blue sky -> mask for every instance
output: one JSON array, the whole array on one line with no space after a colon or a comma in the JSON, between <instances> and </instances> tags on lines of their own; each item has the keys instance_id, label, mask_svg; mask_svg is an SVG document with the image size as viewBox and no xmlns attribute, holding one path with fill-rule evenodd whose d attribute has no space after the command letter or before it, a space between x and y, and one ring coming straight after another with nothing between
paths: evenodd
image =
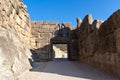
<instances>
[{"instance_id":1,"label":"blue sky","mask_svg":"<svg viewBox=\"0 0 120 80\"><path fill-rule=\"evenodd\" d=\"M56 21L60 23L65 22L71 22L75 27L76 25L76 17L80 17L82 20L87 14L91 14L93 15L93 19L98 19L105 20L114 12L119 9L120 9L120 0L22 0L27 6L27 10L30 15L31 20L34 21Z\"/></svg>"}]
</instances>

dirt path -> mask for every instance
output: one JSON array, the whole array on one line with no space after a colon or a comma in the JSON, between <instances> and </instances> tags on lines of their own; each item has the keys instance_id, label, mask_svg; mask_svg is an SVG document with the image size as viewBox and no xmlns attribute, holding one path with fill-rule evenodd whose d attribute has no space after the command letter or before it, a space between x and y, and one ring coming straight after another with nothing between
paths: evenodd
<instances>
[{"instance_id":1,"label":"dirt path","mask_svg":"<svg viewBox=\"0 0 120 80\"><path fill-rule=\"evenodd\" d=\"M34 65L34 69L32 71L28 72L25 73L20 76L19 80L120 80L113 77L109 76L106 74L102 73L102 72L91 67L87 65L81 63L81 64L77 62L63 61L49 61L51 62L47 62L35 63Z\"/></svg>"}]
</instances>

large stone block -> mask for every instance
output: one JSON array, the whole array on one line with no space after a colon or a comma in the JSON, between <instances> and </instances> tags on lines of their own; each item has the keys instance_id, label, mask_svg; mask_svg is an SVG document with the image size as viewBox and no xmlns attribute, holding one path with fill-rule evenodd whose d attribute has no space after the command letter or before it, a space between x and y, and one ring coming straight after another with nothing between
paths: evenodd
<instances>
[{"instance_id":1,"label":"large stone block","mask_svg":"<svg viewBox=\"0 0 120 80\"><path fill-rule=\"evenodd\" d=\"M71 27L72 25L72 24L68 22L66 22L62 23L62 24L67 27Z\"/></svg>"},{"instance_id":2,"label":"large stone block","mask_svg":"<svg viewBox=\"0 0 120 80\"><path fill-rule=\"evenodd\" d=\"M82 23L80 27L80 30L78 32L79 35L77 36L82 40L80 41L84 40L92 31L91 28L92 21L93 23L92 16L90 15L86 15L88 16L84 16L86 17L84 18Z\"/></svg>"},{"instance_id":3,"label":"large stone block","mask_svg":"<svg viewBox=\"0 0 120 80\"><path fill-rule=\"evenodd\" d=\"M99 26L104 22L101 20L94 20L92 24L91 29L93 31L97 30L101 27Z\"/></svg>"},{"instance_id":4,"label":"large stone block","mask_svg":"<svg viewBox=\"0 0 120 80\"><path fill-rule=\"evenodd\" d=\"M36 48L40 48L44 47L49 46L50 43L37 43L36 46Z\"/></svg>"},{"instance_id":5,"label":"large stone block","mask_svg":"<svg viewBox=\"0 0 120 80\"><path fill-rule=\"evenodd\" d=\"M79 30L82 23L82 20L78 17L77 19L76 17L77 25L78 30Z\"/></svg>"},{"instance_id":6,"label":"large stone block","mask_svg":"<svg viewBox=\"0 0 120 80\"><path fill-rule=\"evenodd\" d=\"M24 19L28 17L25 17L25 12L24 12L21 10L19 10L19 17L24 20L26 20Z\"/></svg>"},{"instance_id":7,"label":"large stone block","mask_svg":"<svg viewBox=\"0 0 120 80\"><path fill-rule=\"evenodd\" d=\"M110 16L100 27L99 31L102 36L105 36L109 34L114 32L116 29L120 27L119 24L120 26L120 10L117 11Z\"/></svg>"},{"instance_id":8,"label":"large stone block","mask_svg":"<svg viewBox=\"0 0 120 80\"><path fill-rule=\"evenodd\" d=\"M53 29L46 28L42 28L42 29L38 31L41 33L52 33L53 31Z\"/></svg>"},{"instance_id":9,"label":"large stone block","mask_svg":"<svg viewBox=\"0 0 120 80\"><path fill-rule=\"evenodd\" d=\"M91 55L95 53L97 51L97 47L96 49L98 42L98 38L99 40L98 35L98 31L95 31L89 35L85 40L86 42L86 46L87 54Z\"/></svg>"},{"instance_id":10,"label":"large stone block","mask_svg":"<svg viewBox=\"0 0 120 80\"><path fill-rule=\"evenodd\" d=\"M57 26L59 24L56 22L50 22L44 21L43 24L46 25L53 25Z\"/></svg>"},{"instance_id":11,"label":"large stone block","mask_svg":"<svg viewBox=\"0 0 120 80\"><path fill-rule=\"evenodd\" d=\"M120 28L118 28L114 33L115 38L116 42L116 45L117 53L120 53Z\"/></svg>"},{"instance_id":12,"label":"large stone block","mask_svg":"<svg viewBox=\"0 0 120 80\"><path fill-rule=\"evenodd\" d=\"M40 37L44 37L51 38L52 33L51 35L51 33L40 33Z\"/></svg>"},{"instance_id":13,"label":"large stone block","mask_svg":"<svg viewBox=\"0 0 120 80\"><path fill-rule=\"evenodd\" d=\"M74 60L78 60L78 53L79 55L78 50L78 40L77 39L73 39L71 42L71 59Z\"/></svg>"},{"instance_id":14,"label":"large stone block","mask_svg":"<svg viewBox=\"0 0 120 80\"><path fill-rule=\"evenodd\" d=\"M5 79L6 80L6 79L13 80L14 77L16 76L16 77L18 76L25 71L30 69L31 68L28 60L30 58L30 54L29 50L24 47L26 46L23 46L23 44L19 39L16 34L12 34L14 33L8 31L4 31L0 29L1 34L0 35L0 41L3 43L0 43L0 54L2 57L0 59L0 68L1 66L0 71L0 75L1 73L0 78L1 80ZM5 70L4 71L4 72L1 71ZM8 47L9 45L9 49ZM9 67L10 66L12 67Z\"/></svg>"},{"instance_id":15,"label":"large stone block","mask_svg":"<svg viewBox=\"0 0 120 80\"><path fill-rule=\"evenodd\" d=\"M38 43L49 43L49 39L46 37L44 38L36 38L35 42L36 41Z\"/></svg>"},{"instance_id":16,"label":"large stone block","mask_svg":"<svg viewBox=\"0 0 120 80\"><path fill-rule=\"evenodd\" d=\"M109 35L109 34L114 32L116 28L115 29L115 25L112 18L110 18L102 24L101 25L99 29L99 35L103 36L104 37L108 35Z\"/></svg>"},{"instance_id":17,"label":"large stone block","mask_svg":"<svg viewBox=\"0 0 120 80\"><path fill-rule=\"evenodd\" d=\"M21 23L21 18L18 16L16 16L16 20L17 24L21 25L22 21Z\"/></svg>"},{"instance_id":18,"label":"large stone block","mask_svg":"<svg viewBox=\"0 0 120 80\"><path fill-rule=\"evenodd\" d=\"M113 23L114 21L115 28L120 28L120 10L119 10L115 12L114 12L112 16L111 16L113 19Z\"/></svg>"},{"instance_id":19,"label":"large stone block","mask_svg":"<svg viewBox=\"0 0 120 80\"><path fill-rule=\"evenodd\" d=\"M111 34L107 36L106 35L105 40L106 52L115 53L116 51L116 41L114 35L115 34Z\"/></svg>"},{"instance_id":20,"label":"large stone block","mask_svg":"<svg viewBox=\"0 0 120 80\"><path fill-rule=\"evenodd\" d=\"M101 53L105 53L106 51L106 46L105 41L105 37L99 37L98 40L97 49L98 47L98 52Z\"/></svg>"}]
</instances>

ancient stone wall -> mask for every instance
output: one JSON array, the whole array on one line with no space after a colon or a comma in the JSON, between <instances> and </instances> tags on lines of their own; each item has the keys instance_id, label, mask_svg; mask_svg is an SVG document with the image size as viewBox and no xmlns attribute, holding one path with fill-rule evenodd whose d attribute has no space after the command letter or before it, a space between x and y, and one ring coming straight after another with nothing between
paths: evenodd
<instances>
[{"instance_id":1,"label":"ancient stone wall","mask_svg":"<svg viewBox=\"0 0 120 80\"><path fill-rule=\"evenodd\" d=\"M30 69L31 67L29 62L28 59L30 59L31 54L28 48L30 41L30 23L29 16L26 11L26 8L21 1L22 0L0 0L0 80L16 80L18 76L24 72L25 71Z\"/></svg>"},{"instance_id":2,"label":"ancient stone wall","mask_svg":"<svg viewBox=\"0 0 120 80\"><path fill-rule=\"evenodd\" d=\"M79 49L78 46L78 39L77 32L78 30L77 29L73 29L72 31L71 29L70 36L70 41L69 45L70 47L69 48L70 60L78 60L79 59L78 50Z\"/></svg>"},{"instance_id":3,"label":"ancient stone wall","mask_svg":"<svg viewBox=\"0 0 120 80\"><path fill-rule=\"evenodd\" d=\"M78 35L74 32L76 31L71 31L74 29L71 24L72 23L63 22L65 23L59 24L56 22L42 22L38 21L40 22L31 22L32 27L31 28L31 32L32 36L31 38L31 42L30 42L32 47L31 52L33 53L33 57L35 61L48 60L53 59L55 57L54 50L52 50L53 46L53 44L67 44L68 50L68 57L71 59L76 59L76 56L79 56L75 54L75 50L77 53L76 49L77 49L76 47L74 51L74 47L75 47L77 43L77 39L73 39L75 38L72 36ZM75 42L75 46L74 44ZM63 26L60 26L61 25Z\"/></svg>"},{"instance_id":4,"label":"ancient stone wall","mask_svg":"<svg viewBox=\"0 0 120 80\"><path fill-rule=\"evenodd\" d=\"M30 69L31 67L29 60L32 61L31 56L35 61L39 61L42 59L51 59L51 47L52 47L50 43L51 38L54 38L57 32L57 30L59 31L63 31L62 35L63 39L61 37L57 37L58 41L66 42L68 41L66 40L71 41L67 43L68 47L68 52L69 56L67 56L71 59L77 59L78 53L79 51L79 58L81 62L84 62L97 67L103 70L116 75L120 77L120 24L120 10L117 11L104 22L100 20L92 20L92 16L88 15L84 18L83 22L79 19L77 19L78 24L77 25L77 29L72 30L69 23L63 23L64 27L65 28L61 28L59 27L57 22L30 22L30 20L29 16L26 11L26 6L20 1L22 0L0 0L0 80L17 80L17 77L23 73L24 72ZM66 39L63 33L67 34L65 30L69 30L70 31L69 38L70 40ZM30 55L32 51L33 55ZM30 48L31 52L29 50ZM67 41L62 41L65 40Z\"/></svg>"},{"instance_id":5,"label":"ancient stone wall","mask_svg":"<svg viewBox=\"0 0 120 80\"><path fill-rule=\"evenodd\" d=\"M30 19L28 13L26 11L26 6L19 0L0 0L0 26L5 29L11 30L15 30L23 43L28 44L29 44L30 40L29 42L31 34L29 33L31 32L30 29L31 25L30 23Z\"/></svg>"},{"instance_id":6,"label":"ancient stone wall","mask_svg":"<svg viewBox=\"0 0 120 80\"><path fill-rule=\"evenodd\" d=\"M31 32L32 36L31 39L31 43L30 41L32 48L32 52L34 56L35 61L39 61L43 59L49 59L51 55L50 54L50 46L51 48L50 44L50 40L54 35L54 33L58 25L58 23L56 22L46 22L48 21L44 22L39 22L41 21L37 22L31 22L32 27L31 28Z\"/></svg>"},{"instance_id":7,"label":"ancient stone wall","mask_svg":"<svg viewBox=\"0 0 120 80\"><path fill-rule=\"evenodd\" d=\"M120 10L119 10L114 13L104 22L103 22L100 20L92 20L92 16L91 15L87 15L84 19L83 21L78 28L78 35L79 51L79 58L81 62L87 63L91 65L95 66L109 73L116 75L120 77L120 34Z\"/></svg>"}]
</instances>

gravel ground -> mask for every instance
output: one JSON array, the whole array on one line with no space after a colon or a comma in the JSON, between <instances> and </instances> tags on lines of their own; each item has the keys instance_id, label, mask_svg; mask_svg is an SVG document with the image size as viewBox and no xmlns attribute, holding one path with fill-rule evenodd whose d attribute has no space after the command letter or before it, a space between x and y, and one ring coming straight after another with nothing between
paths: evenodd
<instances>
[{"instance_id":1,"label":"gravel ground","mask_svg":"<svg viewBox=\"0 0 120 80\"><path fill-rule=\"evenodd\" d=\"M120 80L120 79L115 78L106 74L102 72L87 65L77 62L73 61L73 62L65 60L64 61L60 60L56 60L47 62L34 63L34 67L32 71L23 73L21 76L20 75L18 80Z\"/></svg>"}]
</instances>

